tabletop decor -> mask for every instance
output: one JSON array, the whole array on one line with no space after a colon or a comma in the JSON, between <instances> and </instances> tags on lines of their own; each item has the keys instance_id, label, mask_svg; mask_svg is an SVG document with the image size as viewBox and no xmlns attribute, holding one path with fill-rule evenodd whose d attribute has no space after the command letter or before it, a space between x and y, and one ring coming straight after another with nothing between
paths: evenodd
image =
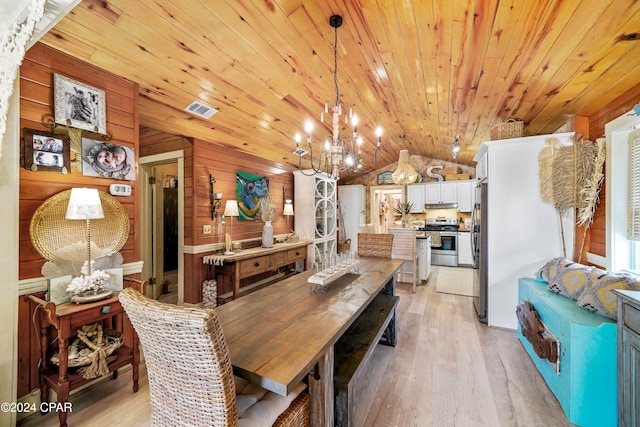
<instances>
[{"instance_id":1,"label":"tabletop decor","mask_svg":"<svg viewBox=\"0 0 640 427\"><path fill-rule=\"evenodd\" d=\"M273 242L273 230L272 221L276 219L277 213L275 207L271 204L269 195L267 192L267 196L260 200L260 217L264 224L262 232L262 247L272 247L274 243Z\"/></svg>"},{"instance_id":2,"label":"tabletop decor","mask_svg":"<svg viewBox=\"0 0 640 427\"><path fill-rule=\"evenodd\" d=\"M401 202L395 207L393 209L396 214L401 216L403 227L408 227L409 223L409 215L411 211L414 207L414 202Z\"/></svg>"},{"instance_id":3,"label":"tabletop decor","mask_svg":"<svg viewBox=\"0 0 640 427\"><path fill-rule=\"evenodd\" d=\"M357 274L359 262L354 251L348 251L332 257L328 257L320 263L314 263L314 274L308 278L311 292L327 292L330 283L350 272Z\"/></svg>"},{"instance_id":4,"label":"tabletop decor","mask_svg":"<svg viewBox=\"0 0 640 427\"><path fill-rule=\"evenodd\" d=\"M67 288L67 291L73 294L71 301L77 303L84 303L96 301L108 298L112 295L113 291L105 290L105 288L109 283L110 275L104 271L100 270L91 270L87 268L86 262L82 269L83 275L73 278Z\"/></svg>"}]
</instances>

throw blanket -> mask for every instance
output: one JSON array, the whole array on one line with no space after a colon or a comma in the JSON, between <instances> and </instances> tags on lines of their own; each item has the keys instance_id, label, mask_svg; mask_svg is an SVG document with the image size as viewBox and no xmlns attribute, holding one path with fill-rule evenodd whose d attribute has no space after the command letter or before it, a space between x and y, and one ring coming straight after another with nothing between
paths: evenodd
<instances>
[{"instance_id":1,"label":"throw blanket","mask_svg":"<svg viewBox=\"0 0 640 427\"><path fill-rule=\"evenodd\" d=\"M439 232L432 231L431 233L430 231L431 237L431 247L438 247L438 248L442 246L441 237Z\"/></svg>"}]
</instances>

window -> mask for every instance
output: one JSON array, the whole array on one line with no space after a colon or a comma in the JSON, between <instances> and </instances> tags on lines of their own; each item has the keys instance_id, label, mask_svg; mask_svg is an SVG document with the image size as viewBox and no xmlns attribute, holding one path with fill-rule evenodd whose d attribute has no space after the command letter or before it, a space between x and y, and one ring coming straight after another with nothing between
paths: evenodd
<instances>
[{"instance_id":1,"label":"window","mask_svg":"<svg viewBox=\"0 0 640 427\"><path fill-rule=\"evenodd\" d=\"M606 189L607 199L607 245L606 264L607 269L614 271L625 269L640 270L640 117L632 111L608 123L605 127L607 143Z\"/></svg>"},{"instance_id":2,"label":"window","mask_svg":"<svg viewBox=\"0 0 640 427\"><path fill-rule=\"evenodd\" d=\"M640 130L635 130L629 133L628 145L629 147L629 197L628 230L631 248L630 249L630 268L640 271Z\"/></svg>"}]
</instances>

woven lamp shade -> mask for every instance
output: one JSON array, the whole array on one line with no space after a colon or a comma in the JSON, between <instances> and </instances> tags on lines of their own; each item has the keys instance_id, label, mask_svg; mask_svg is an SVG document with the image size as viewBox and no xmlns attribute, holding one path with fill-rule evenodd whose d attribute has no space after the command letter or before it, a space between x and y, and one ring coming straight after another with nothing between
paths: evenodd
<instances>
[{"instance_id":1,"label":"woven lamp shade","mask_svg":"<svg viewBox=\"0 0 640 427\"><path fill-rule=\"evenodd\" d=\"M397 168L395 172L393 172L392 177L394 184L399 185L405 185L415 183L417 179L418 175L415 169L411 164L408 150L401 150L399 155L399 159Z\"/></svg>"},{"instance_id":2,"label":"woven lamp shade","mask_svg":"<svg viewBox=\"0 0 640 427\"><path fill-rule=\"evenodd\" d=\"M54 262L66 261L77 262L87 261L86 221L70 220L65 218L72 190L65 190L49 198L35 211L30 224L30 235L32 243L37 252L46 260ZM119 251L127 241L130 228L129 218L123 206L113 197L106 192L98 191L105 218L91 220L91 251L93 259Z\"/></svg>"}]
</instances>

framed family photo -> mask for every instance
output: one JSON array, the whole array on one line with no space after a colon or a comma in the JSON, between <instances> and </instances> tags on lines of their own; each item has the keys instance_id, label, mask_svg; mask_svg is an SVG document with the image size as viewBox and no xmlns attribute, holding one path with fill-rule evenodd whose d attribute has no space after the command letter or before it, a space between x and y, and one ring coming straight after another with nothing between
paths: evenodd
<instances>
[{"instance_id":1,"label":"framed family photo","mask_svg":"<svg viewBox=\"0 0 640 427\"><path fill-rule=\"evenodd\" d=\"M134 152L131 148L119 145L109 142L100 141L87 138L82 138L82 173L86 176L94 176L114 179L135 181L135 166Z\"/></svg>"},{"instance_id":2,"label":"framed family photo","mask_svg":"<svg viewBox=\"0 0 640 427\"><path fill-rule=\"evenodd\" d=\"M23 132L24 146L24 167L33 171L44 171L59 172L65 174L70 172L70 145L68 136L56 134L38 130L24 128Z\"/></svg>"},{"instance_id":3,"label":"framed family photo","mask_svg":"<svg viewBox=\"0 0 640 427\"><path fill-rule=\"evenodd\" d=\"M58 74L54 74L54 122L60 124L101 134L106 134L106 106L105 91L71 79Z\"/></svg>"}]
</instances>

